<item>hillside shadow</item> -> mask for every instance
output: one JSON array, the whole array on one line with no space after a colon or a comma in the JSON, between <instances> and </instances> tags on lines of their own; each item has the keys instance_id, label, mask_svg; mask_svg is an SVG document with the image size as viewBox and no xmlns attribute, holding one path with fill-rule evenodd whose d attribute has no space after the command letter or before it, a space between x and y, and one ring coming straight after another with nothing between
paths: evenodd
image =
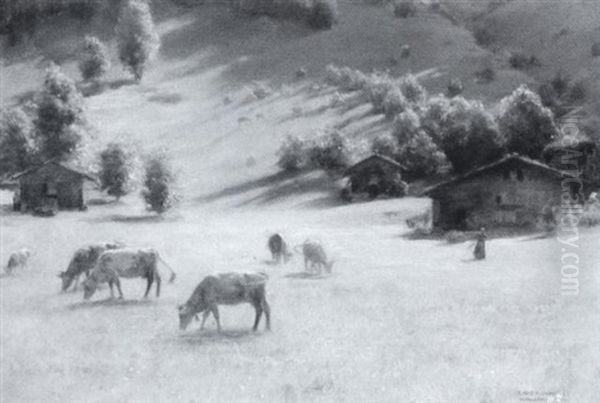
<instances>
[{"instance_id":1,"label":"hillside shadow","mask_svg":"<svg viewBox=\"0 0 600 403\"><path fill-rule=\"evenodd\" d=\"M100 307L113 307L126 308L131 307L149 305L153 303L151 298L137 300L131 299L107 298L102 300L88 301L82 301L68 305L67 307L69 310L90 309Z\"/></svg>"}]
</instances>

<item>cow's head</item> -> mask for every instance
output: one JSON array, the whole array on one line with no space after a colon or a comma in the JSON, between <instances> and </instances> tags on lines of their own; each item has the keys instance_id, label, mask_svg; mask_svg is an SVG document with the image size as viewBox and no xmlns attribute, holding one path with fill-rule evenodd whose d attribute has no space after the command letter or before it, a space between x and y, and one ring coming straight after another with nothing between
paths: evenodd
<instances>
[{"instance_id":1,"label":"cow's head","mask_svg":"<svg viewBox=\"0 0 600 403\"><path fill-rule=\"evenodd\" d=\"M61 286L62 291L66 291L68 289L71 284L73 280L73 276L69 275L67 272L63 271L58 274L59 279L60 277L62 281L62 288Z\"/></svg>"},{"instance_id":2,"label":"cow's head","mask_svg":"<svg viewBox=\"0 0 600 403\"><path fill-rule=\"evenodd\" d=\"M84 300L88 300L95 292L97 288L97 283L93 278L89 277L83 281L84 295Z\"/></svg>"},{"instance_id":3,"label":"cow's head","mask_svg":"<svg viewBox=\"0 0 600 403\"><path fill-rule=\"evenodd\" d=\"M186 303L186 304L181 305L178 307L179 315L179 326L181 330L185 330L194 317L197 317L196 312L194 312L192 308Z\"/></svg>"}]
</instances>

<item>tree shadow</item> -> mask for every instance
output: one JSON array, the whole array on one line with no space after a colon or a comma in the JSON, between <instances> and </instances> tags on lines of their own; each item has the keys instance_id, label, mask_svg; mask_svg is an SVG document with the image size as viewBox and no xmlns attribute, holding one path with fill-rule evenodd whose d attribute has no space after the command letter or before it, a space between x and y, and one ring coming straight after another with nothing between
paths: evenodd
<instances>
[{"instance_id":1,"label":"tree shadow","mask_svg":"<svg viewBox=\"0 0 600 403\"><path fill-rule=\"evenodd\" d=\"M176 221L179 219L175 217L166 217L162 215L155 214L141 215L132 215L114 214L93 218L87 220L95 223L123 223L134 224L155 223L171 221Z\"/></svg>"},{"instance_id":2,"label":"tree shadow","mask_svg":"<svg viewBox=\"0 0 600 403\"><path fill-rule=\"evenodd\" d=\"M136 300L132 299L106 298L106 299L91 301L82 301L68 305L68 310L90 309L98 307L114 307L125 308L139 306L144 306L149 305L153 303L152 299L149 298Z\"/></svg>"}]
</instances>

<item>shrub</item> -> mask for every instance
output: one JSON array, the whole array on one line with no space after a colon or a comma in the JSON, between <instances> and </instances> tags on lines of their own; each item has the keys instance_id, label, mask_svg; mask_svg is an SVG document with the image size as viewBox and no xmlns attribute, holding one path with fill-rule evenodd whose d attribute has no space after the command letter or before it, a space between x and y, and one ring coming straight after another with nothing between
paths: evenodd
<instances>
[{"instance_id":1,"label":"shrub","mask_svg":"<svg viewBox=\"0 0 600 403\"><path fill-rule=\"evenodd\" d=\"M490 67L487 67L475 72L475 76L479 82L486 83L493 81L495 78L496 74L494 69Z\"/></svg>"},{"instance_id":2,"label":"shrub","mask_svg":"<svg viewBox=\"0 0 600 403\"><path fill-rule=\"evenodd\" d=\"M494 41L495 43L495 38L491 31L488 28L480 26L480 27L475 28L473 34L477 44L481 46L486 46L491 45Z\"/></svg>"},{"instance_id":3,"label":"shrub","mask_svg":"<svg viewBox=\"0 0 600 403\"><path fill-rule=\"evenodd\" d=\"M331 29L337 21L338 12L336 0L315 0L313 5L308 15L307 21L309 26L315 29L326 30Z\"/></svg>"},{"instance_id":4,"label":"shrub","mask_svg":"<svg viewBox=\"0 0 600 403\"><path fill-rule=\"evenodd\" d=\"M426 95L426 91L418 81L415 76L411 74L408 74L401 78L400 83L400 89L407 101L416 104L421 102L425 99Z\"/></svg>"},{"instance_id":5,"label":"shrub","mask_svg":"<svg viewBox=\"0 0 600 403\"><path fill-rule=\"evenodd\" d=\"M393 128L393 135L396 139L400 147L407 143L410 139L414 137L421 128L421 124L419 116L411 109L407 109L398 115L394 121Z\"/></svg>"},{"instance_id":6,"label":"shrub","mask_svg":"<svg viewBox=\"0 0 600 403\"><path fill-rule=\"evenodd\" d=\"M393 5L394 16L398 18L406 18L414 16L416 13L416 7L413 0L396 0Z\"/></svg>"},{"instance_id":7,"label":"shrub","mask_svg":"<svg viewBox=\"0 0 600 403\"><path fill-rule=\"evenodd\" d=\"M591 227L600 225L600 208L597 203L593 204L587 204L584 208L583 212L579 218L579 225L586 227Z\"/></svg>"},{"instance_id":8,"label":"shrub","mask_svg":"<svg viewBox=\"0 0 600 403\"><path fill-rule=\"evenodd\" d=\"M446 93L449 98L452 98L462 93L464 89L462 81L458 78L454 78L449 81L449 82L447 86L447 91Z\"/></svg>"},{"instance_id":9,"label":"shrub","mask_svg":"<svg viewBox=\"0 0 600 403\"><path fill-rule=\"evenodd\" d=\"M391 119L401 113L408 108L408 103L399 88L394 87L388 91L384 98L382 108L387 118Z\"/></svg>"},{"instance_id":10,"label":"shrub","mask_svg":"<svg viewBox=\"0 0 600 403\"><path fill-rule=\"evenodd\" d=\"M32 163L34 151L32 137L31 139L32 125L31 119L18 107L13 109L3 110L0 115L0 177L9 174L24 170Z\"/></svg>"},{"instance_id":11,"label":"shrub","mask_svg":"<svg viewBox=\"0 0 600 403\"><path fill-rule=\"evenodd\" d=\"M145 164L144 188L142 194L148 210L157 212L159 215L171 208L175 199L171 189L174 179L167 156L163 153L159 153L148 158Z\"/></svg>"},{"instance_id":12,"label":"shrub","mask_svg":"<svg viewBox=\"0 0 600 403\"><path fill-rule=\"evenodd\" d=\"M362 89L366 84L368 80L367 76L359 70L354 70L348 67L339 68L331 64L326 67L326 80L329 84L337 86L340 90L348 92Z\"/></svg>"},{"instance_id":13,"label":"shrub","mask_svg":"<svg viewBox=\"0 0 600 403\"><path fill-rule=\"evenodd\" d=\"M523 69L536 66L540 66L541 64L536 56L528 56L521 52L513 52L509 58L509 63L512 68L517 69Z\"/></svg>"},{"instance_id":14,"label":"shrub","mask_svg":"<svg viewBox=\"0 0 600 403\"><path fill-rule=\"evenodd\" d=\"M559 97L563 97L566 93L570 85L571 79L569 76L561 72L557 72L550 82L551 86Z\"/></svg>"},{"instance_id":15,"label":"shrub","mask_svg":"<svg viewBox=\"0 0 600 403\"><path fill-rule=\"evenodd\" d=\"M496 123L492 116L486 112L482 104L475 101L469 101L461 97L456 97L450 103L449 109L444 115L440 124L441 135L438 144L444 152L447 158L456 172L461 173L499 158L504 152L505 141L500 134Z\"/></svg>"},{"instance_id":16,"label":"shrub","mask_svg":"<svg viewBox=\"0 0 600 403\"><path fill-rule=\"evenodd\" d=\"M72 80L62 73L57 65L52 64L46 71L43 88L36 98L35 139L42 157L46 159L57 158L64 159L73 153L81 141L80 124L83 123L83 98Z\"/></svg>"},{"instance_id":17,"label":"shrub","mask_svg":"<svg viewBox=\"0 0 600 403\"><path fill-rule=\"evenodd\" d=\"M159 38L153 23L149 5L142 0L127 0L121 9L116 28L117 36L119 58L125 67L133 74L136 81L140 81L142 77L147 64L153 57L157 51L159 46Z\"/></svg>"},{"instance_id":18,"label":"shrub","mask_svg":"<svg viewBox=\"0 0 600 403\"><path fill-rule=\"evenodd\" d=\"M114 196L118 199L129 192L127 187L132 168L130 162L131 158L126 151L123 146L115 143L110 143L100 154L100 178L102 190L106 190L109 195Z\"/></svg>"},{"instance_id":19,"label":"shrub","mask_svg":"<svg viewBox=\"0 0 600 403\"><path fill-rule=\"evenodd\" d=\"M587 83L583 80L579 80L571 84L569 89L568 96L568 100L572 103L582 102L586 99L587 95Z\"/></svg>"},{"instance_id":20,"label":"shrub","mask_svg":"<svg viewBox=\"0 0 600 403\"><path fill-rule=\"evenodd\" d=\"M411 49L410 45L403 45L401 48L401 50L400 57L404 59L410 57L411 53Z\"/></svg>"},{"instance_id":21,"label":"shrub","mask_svg":"<svg viewBox=\"0 0 600 403\"><path fill-rule=\"evenodd\" d=\"M109 62L105 46L100 42L98 38L91 36L85 36L81 57L79 63L79 67L83 80L94 80L98 79L105 74L109 67Z\"/></svg>"},{"instance_id":22,"label":"shrub","mask_svg":"<svg viewBox=\"0 0 600 403\"><path fill-rule=\"evenodd\" d=\"M396 159L398 152L398 147L397 142L395 138L389 135L383 135L375 138L372 142L371 146L371 150L373 153Z\"/></svg>"},{"instance_id":23,"label":"shrub","mask_svg":"<svg viewBox=\"0 0 600 403\"><path fill-rule=\"evenodd\" d=\"M348 152L346 140L341 133L335 131L326 135L314 143L309 152L310 163L312 167L319 168L329 171L336 171L344 168L348 166Z\"/></svg>"},{"instance_id":24,"label":"shrub","mask_svg":"<svg viewBox=\"0 0 600 403\"><path fill-rule=\"evenodd\" d=\"M595 42L591 47L591 53L592 57L600 57L600 42Z\"/></svg>"},{"instance_id":25,"label":"shrub","mask_svg":"<svg viewBox=\"0 0 600 403\"><path fill-rule=\"evenodd\" d=\"M398 158L400 162L406 169L405 174L407 178L412 180L432 175L438 173L443 167L447 165L447 161L444 154L436 145L431 138L423 130L419 130L410 136L404 144L400 146Z\"/></svg>"},{"instance_id":26,"label":"shrub","mask_svg":"<svg viewBox=\"0 0 600 403\"><path fill-rule=\"evenodd\" d=\"M284 172L296 172L306 167L307 161L307 149L303 141L297 137L291 136L287 136L277 153L279 157L277 164Z\"/></svg>"},{"instance_id":27,"label":"shrub","mask_svg":"<svg viewBox=\"0 0 600 403\"><path fill-rule=\"evenodd\" d=\"M421 128L438 144L440 143L442 134L441 133L441 126L443 118L448 112L450 108L450 101L448 98L441 96L435 96L428 99L423 108L421 108L420 117Z\"/></svg>"},{"instance_id":28,"label":"shrub","mask_svg":"<svg viewBox=\"0 0 600 403\"><path fill-rule=\"evenodd\" d=\"M498 121L501 132L507 140L507 147L509 151L519 153L534 158L539 158L544 147L555 138L558 133L553 114L551 110L543 106L540 97L523 85L518 88L510 95L501 100Z\"/></svg>"},{"instance_id":29,"label":"shrub","mask_svg":"<svg viewBox=\"0 0 600 403\"><path fill-rule=\"evenodd\" d=\"M379 113L384 112L384 102L389 92L395 89L396 86L392 79L387 74L381 73L374 73L368 77L366 84L362 87L362 92L366 100L367 100L372 104L374 112Z\"/></svg>"}]
</instances>

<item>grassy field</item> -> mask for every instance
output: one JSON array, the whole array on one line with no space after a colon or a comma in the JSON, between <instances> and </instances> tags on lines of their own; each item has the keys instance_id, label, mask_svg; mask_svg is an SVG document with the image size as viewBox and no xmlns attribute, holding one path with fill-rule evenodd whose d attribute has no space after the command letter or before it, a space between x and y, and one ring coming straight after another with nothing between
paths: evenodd
<instances>
[{"instance_id":1,"label":"grassy field","mask_svg":"<svg viewBox=\"0 0 600 403\"><path fill-rule=\"evenodd\" d=\"M136 192L117 203L90 206L88 212L64 212L50 219L14 214L8 210L9 195L2 193L0 224L0 262L5 265L9 251L28 246L34 253L28 270L0 280L0 402L219 402L242 401L295 402L516 402L533 397L549 402L595 403L600 395L599 229L583 230L579 240L580 294L566 298L560 295L561 245L556 237L521 236L491 239L487 261L472 262L472 244L408 239L404 220L429 208L428 200L411 198L341 206L331 191L332 179L323 174L311 173L291 178L277 173L275 153L286 133L310 136L332 127L364 141L356 146L366 152L367 139L389 130L389 122L369 113L367 104L346 109L330 107L332 90L311 85L323 74L323 66L332 62L366 70L389 67L394 74L419 73L430 92L442 91L449 77L463 76L467 95L493 102L532 77L504 68L488 87L473 82L472 74L493 55L475 45L468 31L436 15L422 14L407 20L392 19L387 9L339 2L344 17L334 31L312 33L292 23L230 16L223 8L206 6L184 14L168 9L157 18L163 45L159 58L137 86L115 64L105 80L105 92L86 98L87 115L95 129L96 147L118 137L136 144L141 152L165 146L172 156L183 201L162 219L146 214ZM82 292L61 293L58 272L65 269L76 247L114 238L133 246L155 247L179 275L175 284L164 284L162 297L141 300L145 285L142 280L123 280L125 301L110 301L108 288L100 290L90 303L83 303ZM213 320L202 333L195 324L185 332L178 331L177 305L185 302L198 282L209 272L263 270L271 276L266 290L272 307L273 331L252 333L253 310L248 306L222 308L223 335L217 334ZM10 105L40 86L42 61L51 54L60 56L65 71L77 78L73 49L86 27L76 26L57 33L55 26L40 34L29 50L2 59L1 104ZM266 240L278 230L295 246L310 237L322 241L335 263L332 276L306 279L299 255L283 268L269 264ZM251 97L251 80L267 80L274 92L261 101ZM394 65L389 63L407 42L415 56ZM310 80L294 81L294 70L307 66Z\"/></svg>"}]
</instances>

